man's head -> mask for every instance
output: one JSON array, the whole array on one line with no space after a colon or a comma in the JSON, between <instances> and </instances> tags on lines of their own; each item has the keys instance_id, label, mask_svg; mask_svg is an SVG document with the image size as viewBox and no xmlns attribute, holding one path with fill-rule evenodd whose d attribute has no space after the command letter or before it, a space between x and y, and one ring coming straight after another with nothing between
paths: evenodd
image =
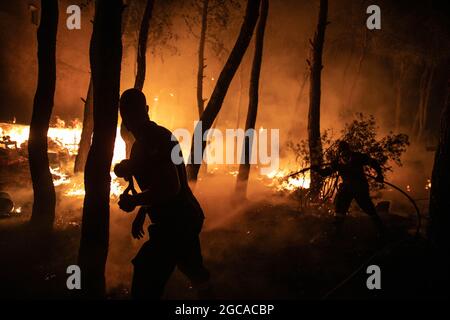
<instances>
[{"instance_id":1,"label":"man's head","mask_svg":"<svg viewBox=\"0 0 450 320\"><path fill-rule=\"evenodd\" d=\"M148 111L148 107L146 103L146 99L144 94L140 90L132 88L127 90L123 92L120 98L120 113L123 122L126 128L131 131L135 131L144 123L149 120Z\"/></svg>"},{"instance_id":2,"label":"man's head","mask_svg":"<svg viewBox=\"0 0 450 320\"><path fill-rule=\"evenodd\" d=\"M351 151L351 149L349 143L345 141L341 140L338 144L338 151L341 156L346 157L350 155Z\"/></svg>"}]
</instances>

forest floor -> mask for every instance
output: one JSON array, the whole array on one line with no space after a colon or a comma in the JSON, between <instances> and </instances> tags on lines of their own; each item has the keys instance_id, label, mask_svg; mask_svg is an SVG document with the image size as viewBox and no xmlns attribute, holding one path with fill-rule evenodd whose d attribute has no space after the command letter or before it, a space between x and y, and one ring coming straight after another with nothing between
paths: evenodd
<instances>
[{"instance_id":1,"label":"forest floor","mask_svg":"<svg viewBox=\"0 0 450 320\"><path fill-rule=\"evenodd\" d=\"M436 296L435 288L430 286L431 263L426 241L413 238L415 223L414 219L386 213L382 217L389 229L388 239L380 238L368 217L358 212L353 212L346 221L340 233L335 232L332 216L300 213L291 204L264 200L249 203L238 215L215 225L214 218L208 219L208 213L201 239L205 264L211 272L215 298L232 299L323 299L430 298ZM80 232L80 208L59 210L53 234L43 238L28 226L29 206L19 215L0 220L0 298L71 298L73 293L66 289L66 266L76 263ZM132 240L130 233L131 215L127 215L112 206L110 247L106 274L108 287L108 297L112 299L128 299L132 267L130 261L144 241ZM195 293L184 276L177 270L171 278L166 289L164 299L196 299ZM381 268L381 290L368 290L366 284L367 277L366 268L373 263Z\"/></svg>"}]
</instances>

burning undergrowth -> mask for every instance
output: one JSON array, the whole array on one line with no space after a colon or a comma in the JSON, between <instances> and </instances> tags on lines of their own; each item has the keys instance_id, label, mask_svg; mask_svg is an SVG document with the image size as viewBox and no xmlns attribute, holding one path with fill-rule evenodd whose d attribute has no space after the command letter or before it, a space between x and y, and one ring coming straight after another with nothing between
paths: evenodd
<instances>
[{"instance_id":1,"label":"burning undergrowth","mask_svg":"<svg viewBox=\"0 0 450 320\"><path fill-rule=\"evenodd\" d=\"M260 284L259 273L279 273L279 267L273 264L273 255L284 261L280 253L286 253L287 257L294 255L293 248L301 246L302 255L309 259L311 271L316 268L315 264L322 264L325 253L312 254L314 250L330 240L327 227L331 220L331 199L318 205L308 203L308 211L301 200L307 197L310 181L309 172L299 175L288 176L305 167L305 163L283 159L281 168L264 175L254 173L249 182L248 201L236 200L234 196L238 166L210 165L202 172L194 190L205 212L206 217L202 239L205 259L215 275L215 282L224 289L223 297L239 297L238 281L252 290L249 295L259 298L262 286L268 296L295 296L300 293L283 289L276 279L270 276ZM58 200L55 232L61 237L58 252L54 252L50 263L41 262L37 271L39 279L48 286L55 286L66 278L64 266L76 263L81 225L82 204L84 195L83 175L73 175L73 164L81 131L78 126L59 126L49 130L51 168ZM110 297L128 297L132 270L131 260L143 242L132 239L130 231L133 215L118 210L117 198L125 187L124 181L112 176L111 203L110 243L106 274ZM8 191L15 202L16 213L11 221L26 222L31 211L32 194L26 149L27 127L14 124L0 124L2 141L7 142L2 149L2 188ZM193 292L184 278L177 272L170 282L167 291L167 296L187 298L193 297ZM118 134L113 163L124 158L124 146ZM224 267L236 264L236 274L230 271L224 272ZM243 263L252 267L247 272L240 267ZM306 267L295 262L291 267ZM252 261L260 261L263 267L257 265ZM385 189L385 195L391 192ZM303 277L300 281L308 281Z\"/></svg>"}]
</instances>

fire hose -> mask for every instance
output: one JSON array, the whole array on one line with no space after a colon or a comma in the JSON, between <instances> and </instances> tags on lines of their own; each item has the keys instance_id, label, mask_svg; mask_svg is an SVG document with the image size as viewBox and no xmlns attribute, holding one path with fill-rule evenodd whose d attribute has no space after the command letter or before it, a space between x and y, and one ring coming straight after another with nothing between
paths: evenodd
<instances>
[{"instance_id":1,"label":"fire hose","mask_svg":"<svg viewBox=\"0 0 450 320\"><path fill-rule=\"evenodd\" d=\"M337 285L327 292L321 299L326 299L333 293L344 285L354 277L367 265L374 259L378 256L392 248L410 240L410 238L405 238L392 243L389 243L381 249L377 251L373 254L367 259L357 268L348 276ZM383 183L393 188L403 194L413 205L415 209L417 214L416 231L415 236L412 240L416 240L419 238L421 226L421 216L420 211L414 199L404 191L398 187L391 183L384 181ZM371 179L375 179L375 177L368 174L365 175Z\"/></svg>"},{"instance_id":2,"label":"fire hose","mask_svg":"<svg viewBox=\"0 0 450 320\"><path fill-rule=\"evenodd\" d=\"M344 285L354 277L368 264L374 259L378 256L390 249L401 244L411 239L409 238L405 238L392 243L387 244L381 249L377 251L373 254L367 259L357 268L348 276L337 285L327 292L321 299L326 299L337 290ZM414 199L408 194L403 190L397 186L387 181L383 181L383 185L384 184L391 187L399 192L407 198L411 202L415 209L417 217L416 226L416 230L414 239L418 239L420 234L421 224L422 220L420 211ZM286 178L292 177L307 171L311 169L311 167L308 167L289 175ZM374 180L377 178L366 173L366 176Z\"/></svg>"},{"instance_id":3,"label":"fire hose","mask_svg":"<svg viewBox=\"0 0 450 320\"><path fill-rule=\"evenodd\" d=\"M418 237L419 235L422 223L422 216L420 210L415 201L412 197L399 187L387 181L383 181L382 183L386 185L391 187L399 192L409 200L409 201L413 206L416 212L416 219L417 217L416 225L416 229L415 236ZM283 178L285 179L301 174L309 170L311 170L311 167L308 167L293 173ZM366 176L374 180L377 178L369 174L366 174ZM332 163L327 163L322 166L330 165Z\"/></svg>"},{"instance_id":4,"label":"fire hose","mask_svg":"<svg viewBox=\"0 0 450 320\"><path fill-rule=\"evenodd\" d=\"M413 198L403 190L397 186L389 182L385 181L381 182L386 185L391 187L399 192L407 198L415 208L417 221L416 222L416 229L415 236L417 237L419 236L422 222L422 218L419 207L418 208L417 204ZM377 179L373 176L368 174L366 174L366 176L374 180L376 180Z\"/></svg>"}]
</instances>

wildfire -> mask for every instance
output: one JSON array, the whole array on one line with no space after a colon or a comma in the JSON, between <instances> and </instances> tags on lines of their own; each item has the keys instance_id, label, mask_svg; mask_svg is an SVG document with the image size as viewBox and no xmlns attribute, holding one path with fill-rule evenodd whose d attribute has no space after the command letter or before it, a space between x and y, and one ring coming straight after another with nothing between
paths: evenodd
<instances>
[{"instance_id":1,"label":"wildfire","mask_svg":"<svg viewBox=\"0 0 450 320\"><path fill-rule=\"evenodd\" d=\"M60 192L66 196L71 197L81 198L85 196L84 184L82 176L72 174L74 157L77 153L82 129L79 122L74 121L74 125L67 127L63 121L57 119L56 126L49 128L48 135L50 140L49 147L49 151L58 152L64 152L70 155L70 161L64 165L56 166L51 164L50 171L53 178L54 186L60 188ZM309 172L298 176L286 178L292 171L286 168L273 171L259 178L261 180L270 181L267 186L277 191L285 191L292 192L300 188L308 189L310 185L310 179ZM29 133L29 127L24 125L0 123L0 137L4 139L8 136L10 141L15 141L19 150L23 148L28 139ZM125 143L120 134L120 129L118 127L116 137L113 158L113 164L117 163L126 157L126 152ZM123 189L122 181L111 172L111 198L117 198L121 193ZM208 174L214 173L219 170L217 166L208 166ZM232 170L227 173L235 177L238 173L238 170ZM187 155L190 151L186 150Z\"/></svg>"},{"instance_id":2,"label":"wildfire","mask_svg":"<svg viewBox=\"0 0 450 320\"><path fill-rule=\"evenodd\" d=\"M307 172L303 175L292 177L285 179L285 177L289 175L291 171L287 169L282 169L278 170L274 170L268 174L267 173L266 177L273 181L267 186L274 187L278 191L288 191L292 192L299 188L306 189L310 188L310 179L309 172Z\"/></svg>"},{"instance_id":3,"label":"wildfire","mask_svg":"<svg viewBox=\"0 0 450 320\"><path fill-rule=\"evenodd\" d=\"M74 126L67 127L63 120L57 119L56 126L49 128L48 135L50 140L49 147L49 151L62 151L66 152L71 156L72 160L77 153L82 130L81 125L78 121L74 121ZM67 170L60 166L50 166L50 171L53 178L54 187L61 187L64 195L71 197L83 197L85 193L83 181L81 177L77 176L72 176L68 173L73 169L73 160L67 166ZM0 123L0 137L4 139L8 136L10 141L15 141L19 149L23 148L23 144L27 142L29 135L29 126L22 125L18 124ZM113 158L112 162L115 164L126 157L126 152L125 143L120 134L120 127L117 130ZM119 197L122 191L122 186L119 179L111 172L112 183L111 184L111 198Z\"/></svg>"},{"instance_id":4,"label":"wildfire","mask_svg":"<svg viewBox=\"0 0 450 320\"><path fill-rule=\"evenodd\" d=\"M84 198L85 194L84 184L81 176L77 176L67 181L66 185L67 185L63 193L65 196L77 198ZM120 179L112 172L111 173L110 198L115 199L119 197L124 189Z\"/></svg>"},{"instance_id":5,"label":"wildfire","mask_svg":"<svg viewBox=\"0 0 450 320\"><path fill-rule=\"evenodd\" d=\"M62 185L68 184L71 182L67 174L63 173L59 167L58 168L54 168L50 167L50 172L52 175L53 179L53 183L55 187Z\"/></svg>"}]
</instances>

